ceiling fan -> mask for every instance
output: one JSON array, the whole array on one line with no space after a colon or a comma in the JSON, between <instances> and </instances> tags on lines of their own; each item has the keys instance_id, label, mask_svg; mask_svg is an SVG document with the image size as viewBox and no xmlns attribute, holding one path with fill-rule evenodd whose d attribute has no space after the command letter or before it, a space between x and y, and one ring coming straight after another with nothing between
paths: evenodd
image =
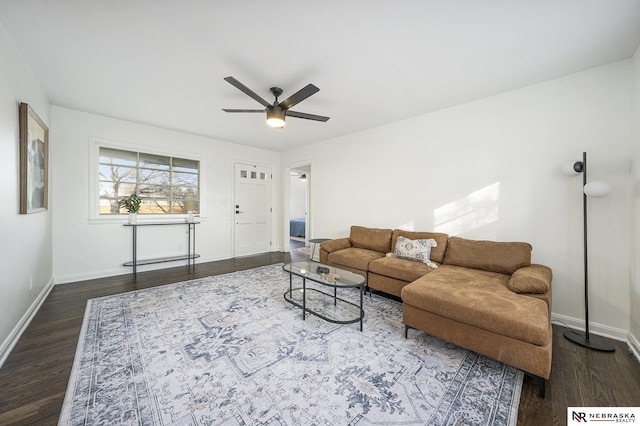
<instances>
[{"instance_id":1,"label":"ceiling fan","mask_svg":"<svg viewBox=\"0 0 640 426\"><path fill-rule=\"evenodd\" d=\"M253 91L233 77L230 76L223 79L267 108L263 109L223 109L223 111L231 113L261 113L266 111L267 119L267 124L274 128L284 128L286 116L324 122L329 121L329 117L299 112L290 110L290 108L319 91L319 88L312 84L309 84L283 101L278 102L278 98L284 91L278 87L271 87L270 90L276 100L272 104L265 100Z\"/></svg>"}]
</instances>

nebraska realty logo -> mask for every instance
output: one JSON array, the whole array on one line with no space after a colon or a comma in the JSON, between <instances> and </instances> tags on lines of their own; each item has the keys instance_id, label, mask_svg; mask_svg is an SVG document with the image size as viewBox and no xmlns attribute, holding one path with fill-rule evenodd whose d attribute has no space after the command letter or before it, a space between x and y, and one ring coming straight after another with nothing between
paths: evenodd
<instances>
[{"instance_id":1,"label":"nebraska realty logo","mask_svg":"<svg viewBox=\"0 0 640 426\"><path fill-rule=\"evenodd\" d=\"M640 422L640 407L568 407L567 412L567 425L577 425L591 422L606 423L633 423Z\"/></svg>"}]
</instances>

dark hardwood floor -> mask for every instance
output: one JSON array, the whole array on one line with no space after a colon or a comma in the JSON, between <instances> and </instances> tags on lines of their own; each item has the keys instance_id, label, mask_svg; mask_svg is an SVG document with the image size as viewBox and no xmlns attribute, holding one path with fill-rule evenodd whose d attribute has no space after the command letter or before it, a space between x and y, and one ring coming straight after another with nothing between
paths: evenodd
<instances>
[{"instance_id":1,"label":"dark hardwood floor","mask_svg":"<svg viewBox=\"0 0 640 426\"><path fill-rule=\"evenodd\" d=\"M277 252L260 255L199 264L190 270L183 266L138 274L137 281L130 274L55 286L0 370L0 425L26 424L53 425L57 424L73 361L87 300L93 298L203 277L231 272L282 262L301 259L305 256L292 250L291 255ZM567 406L640 406L640 365L625 343L610 341L617 348L613 354L591 351L571 343L562 336L563 327L554 326L553 366L551 379L547 384L546 399L539 399L535 379L525 376L519 411L518 425L537 425L566 424Z\"/></svg>"}]
</instances>

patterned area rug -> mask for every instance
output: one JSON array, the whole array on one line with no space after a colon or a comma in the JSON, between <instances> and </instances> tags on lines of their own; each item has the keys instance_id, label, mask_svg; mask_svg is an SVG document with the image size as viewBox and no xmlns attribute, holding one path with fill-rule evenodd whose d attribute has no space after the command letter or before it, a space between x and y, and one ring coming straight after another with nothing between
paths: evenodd
<instances>
[{"instance_id":1,"label":"patterned area rug","mask_svg":"<svg viewBox=\"0 0 640 426\"><path fill-rule=\"evenodd\" d=\"M280 264L261 268L95 299L89 301L59 425L141 424L150 425L456 425L515 425L523 376L521 371L414 330L405 340L400 303L375 295L364 299L365 320L363 333L357 324L337 325L309 315L303 322L300 309L286 302L282 296L289 287L289 277ZM338 295L354 301L359 300L359 291L344 288Z\"/></svg>"},{"instance_id":2,"label":"patterned area rug","mask_svg":"<svg viewBox=\"0 0 640 426\"><path fill-rule=\"evenodd\" d=\"M298 248L294 248L293 250L299 253L309 255L310 253L310 247L300 247Z\"/></svg>"}]
</instances>

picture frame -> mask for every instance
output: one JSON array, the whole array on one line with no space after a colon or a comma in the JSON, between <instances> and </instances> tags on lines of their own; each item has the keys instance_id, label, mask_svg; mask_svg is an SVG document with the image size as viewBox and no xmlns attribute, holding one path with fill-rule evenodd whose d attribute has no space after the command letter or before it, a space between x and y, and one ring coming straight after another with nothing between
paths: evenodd
<instances>
[{"instance_id":1,"label":"picture frame","mask_svg":"<svg viewBox=\"0 0 640 426\"><path fill-rule=\"evenodd\" d=\"M20 214L29 214L48 210L48 171L49 129L30 106L26 103L19 103L19 138L20 160Z\"/></svg>"}]
</instances>

